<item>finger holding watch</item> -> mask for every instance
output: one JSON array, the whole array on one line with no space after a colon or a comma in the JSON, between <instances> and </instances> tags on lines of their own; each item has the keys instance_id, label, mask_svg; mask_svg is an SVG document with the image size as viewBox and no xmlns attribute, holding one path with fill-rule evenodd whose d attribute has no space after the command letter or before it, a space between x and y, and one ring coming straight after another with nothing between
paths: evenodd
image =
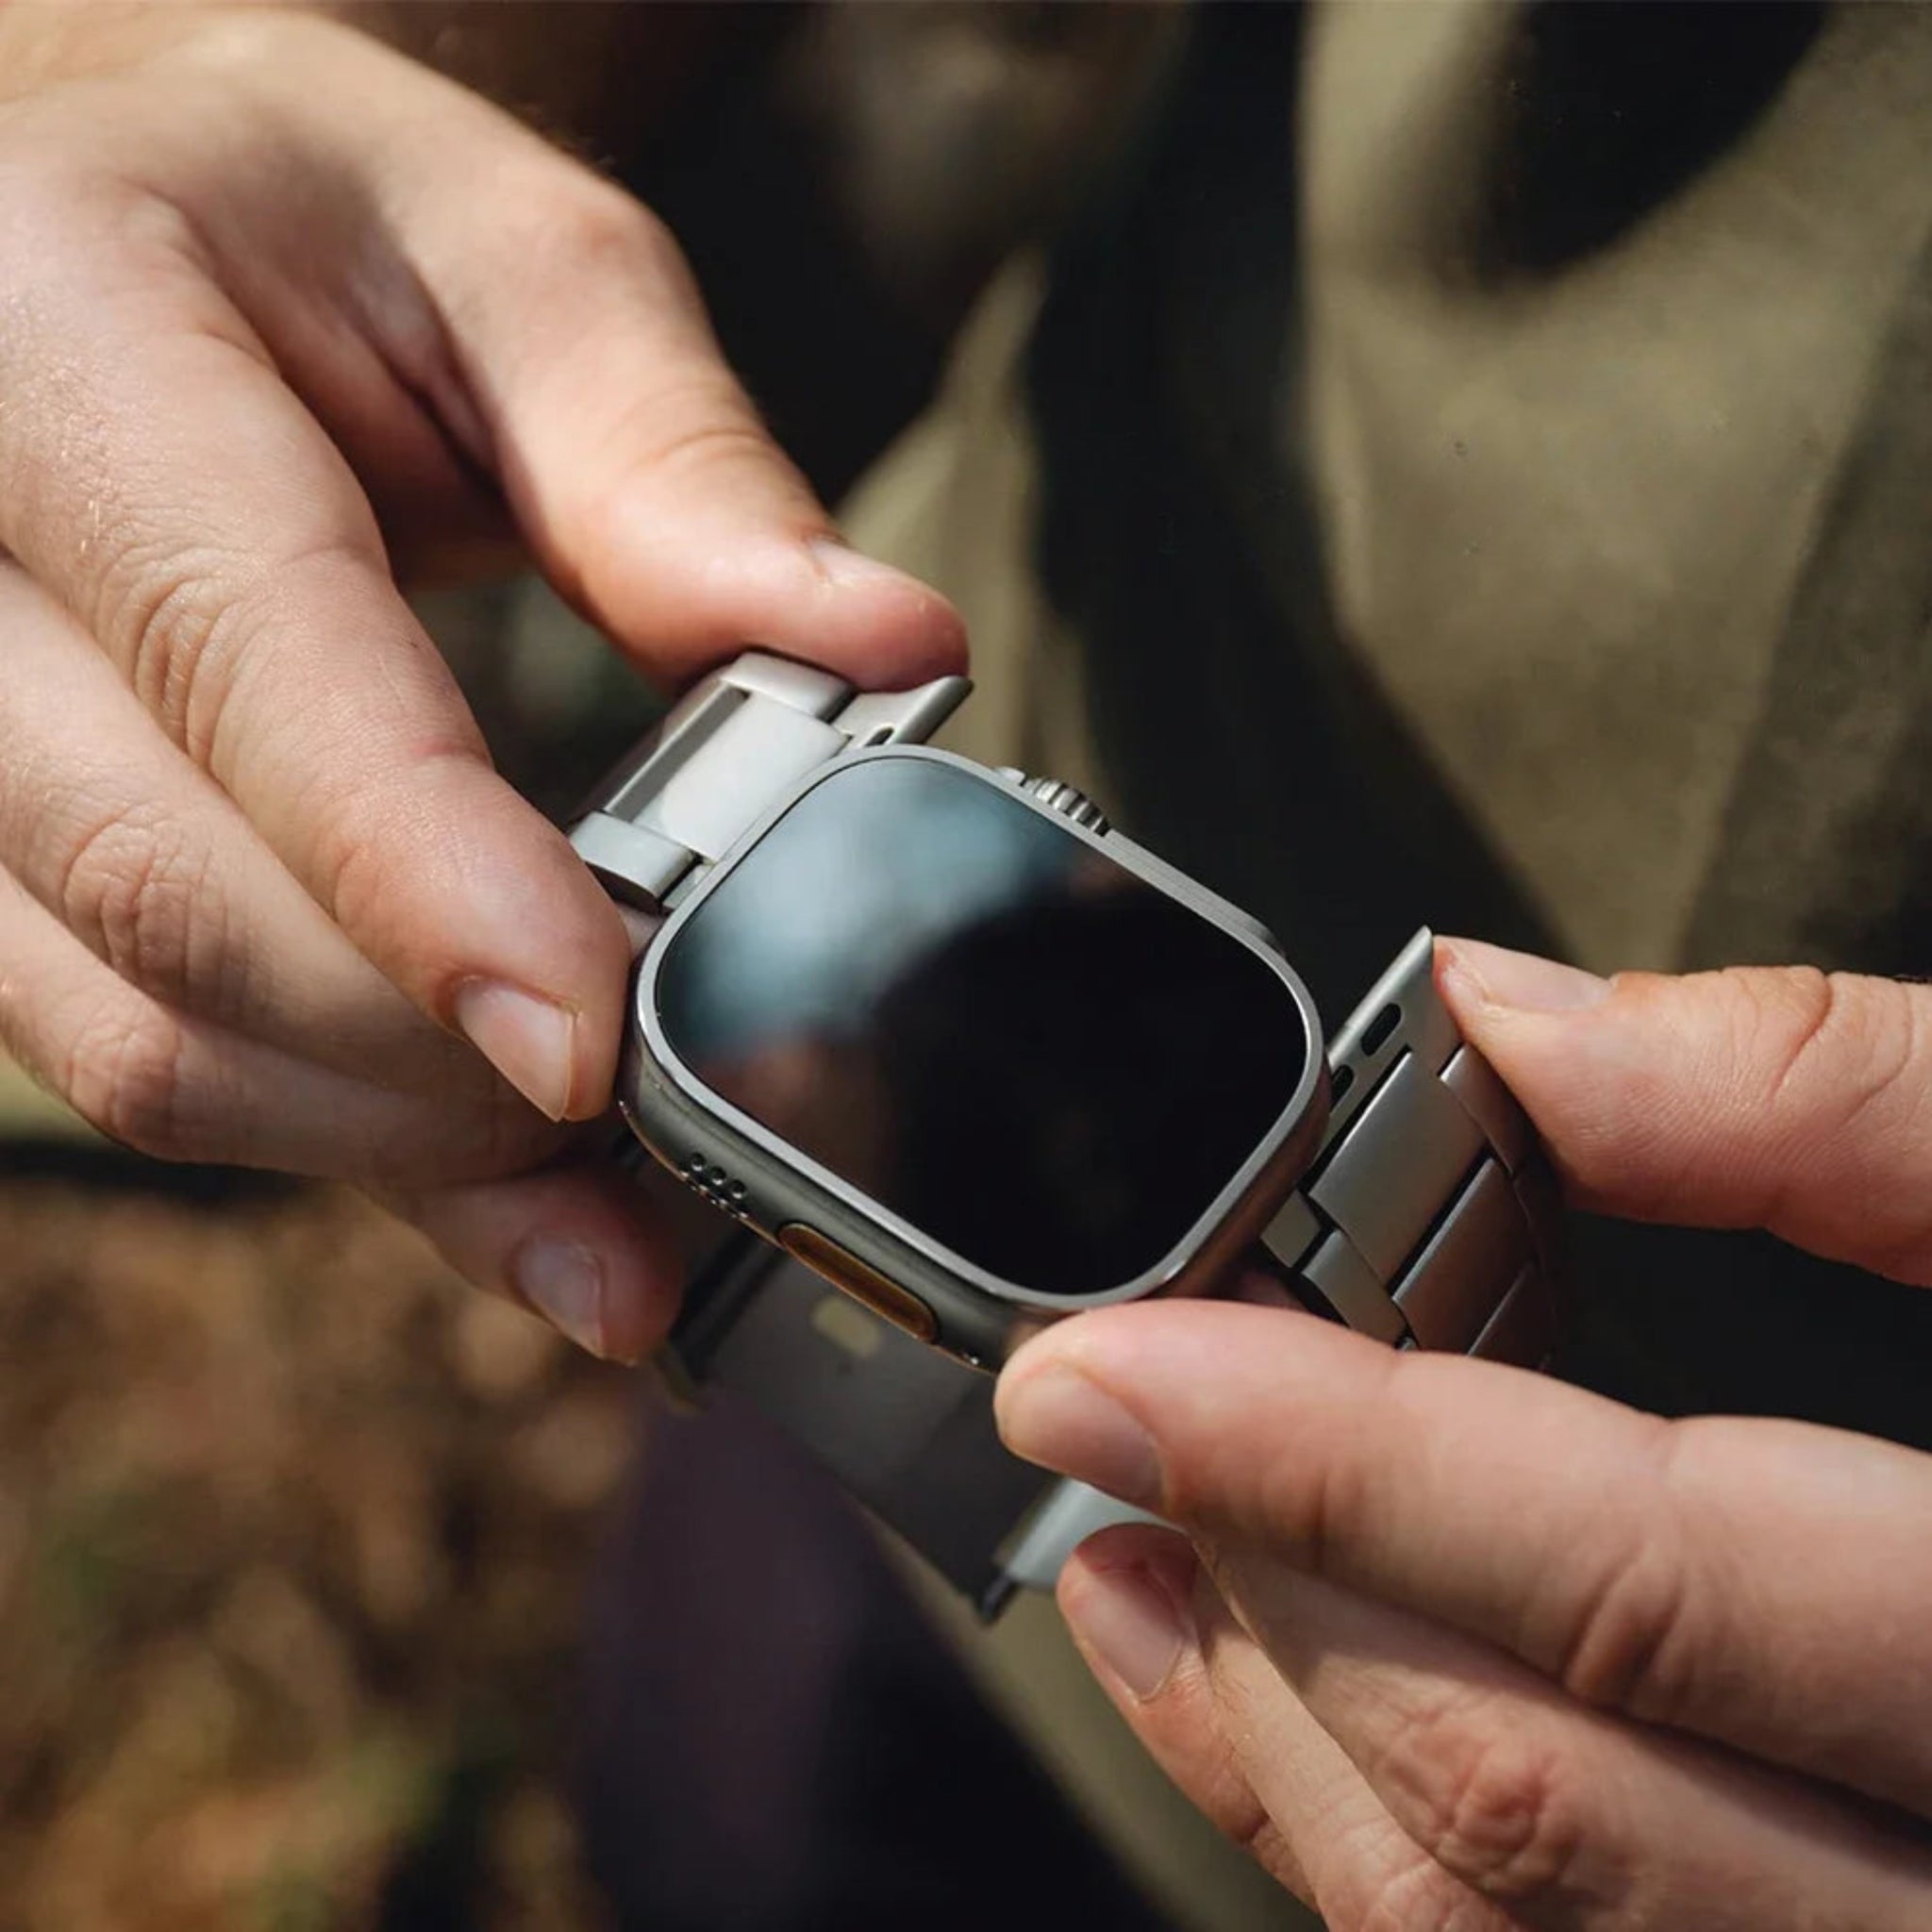
<instances>
[{"instance_id":1,"label":"finger holding watch","mask_svg":"<svg viewBox=\"0 0 1932 1932\"><path fill-rule=\"evenodd\" d=\"M953 668L962 650L957 618L934 593L846 550L725 368L675 244L642 208L496 109L348 28L295 14L183 9L69 23L26 13L0 24L0 265L16 294L0 348L0 598L29 637L9 666L8 743L32 751L0 791L0 858L16 969L0 981L0 1027L42 1075L111 1132L169 1158L242 1159L377 1182L424 1224L465 1273L547 1305L564 1328L608 1352L636 1354L663 1324L674 1292L659 1242L627 1226L607 1176L570 1161L568 1124L603 1111L615 1064L627 949L620 920L558 834L499 780L453 681L393 584L390 557L422 540L519 529L549 576L649 675L675 685L753 634L886 685Z\"/></svg>"},{"instance_id":2,"label":"finger holding watch","mask_svg":"<svg viewBox=\"0 0 1932 1932\"><path fill-rule=\"evenodd\" d=\"M1932 1588L1932 1458L1844 1433L1777 1422L1704 1419L1670 1424L1491 1363L1381 1350L1325 1323L1237 1306L1158 1304L1092 1314L1048 1331L1015 1357L999 1393L1009 1445L1148 1506L1192 1535L1206 1568L1171 1531L1120 1528L1086 1545L1062 1578L1061 1603L1103 1680L1162 1763L1336 1924L1907 1927L1932 1915L1932 1642L1922 1609ZM1924 1283L1928 1075L1923 988L1796 972L1601 979L1466 942L1443 945L1438 981L1458 1022L1534 1117L1573 1199L1632 1216L1768 1227L1821 1251Z\"/></svg>"}]
</instances>

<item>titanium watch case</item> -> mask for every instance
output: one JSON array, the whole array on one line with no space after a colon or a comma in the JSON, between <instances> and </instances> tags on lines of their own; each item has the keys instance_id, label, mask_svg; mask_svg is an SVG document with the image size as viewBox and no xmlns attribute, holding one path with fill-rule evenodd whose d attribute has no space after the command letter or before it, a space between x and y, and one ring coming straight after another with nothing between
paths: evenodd
<instances>
[{"instance_id":1,"label":"titanium watch case","mask_svg":"<svg viewBox=\"0 0 1932 1932\"><path fill-rule=\"evenodd\" d=\"M1064 787L1035 790L1017 773L998 772L925 745L896 743L846 752L791 785L681 897L641 954L633 977L618 1104L634 1135L658 1160L713 1204L907 1331L976 1367L993 1369L1030 1333L1058 1316L1096 1306L1206 1289L1256 1241L1316 1156L1328 1120L1329 1078L1322 1026L1311 997L1264 927L1246 914L1111 828ZM1110 1289L1074 1294L1048 1292L987 1274L868 1197L706 1086L671 1048L658 1012L656 984L674 940L778 821L812 791L861 764L887 759L935 762L995 790L1217 927L1265 964L1297 1010L1307 1044L1300 1078L1272 1127L1186 1235L1157 1266Z\"/></svg>"},{"instance_id":2,"label":"titanium watch case","mask_svg":"<svg viewBox=\"0 0 1932 1932\"><path fill-rule=\"evenodd\" d=\"M790 1435L991 1617L1015 1589L1050 1588L1068 1552L1089 1533L1137 1513L1082 1484L1044 1479L1008 1456L993 1426L988 1368L1043 1317L1097 1302L1214 1284L1202 1280L1256 1226L1255 1268L1230 1286L1246 1300L1301 1306L1400 1349L1423 1347L1529 1365L1547 1361L1557 1332L1560 1223L1557 1192L1530 1123L1435 991L1432 934L1419 929L1330 1039L1324 1067L1312 1007L1268 934L1253 920L1109 828L1091 804L1069 787L932 753L916 754L1047 817L1183 911L1203 916L1291 991L1304 1042L1303 1082L1276 1127L1175 1251L1176 1264L1099 1294L1056 1297L979 1286L905 1243L873 1203L738 1115L714 1090L655 1063L641 1022L676 916L732 872L807 793L881 747L923 744L969 691L964 677L944 677L905 692L863 692L825 670L750 650L703 677L607 777L570 829L572 843L618 904L653 920L637 975L620 1101L629 1126L617 1158L632 1170L652 1155L742 1227L696 1275L662 1359L675 1388L736 1393Z\"/></svg>"}]
</instances>

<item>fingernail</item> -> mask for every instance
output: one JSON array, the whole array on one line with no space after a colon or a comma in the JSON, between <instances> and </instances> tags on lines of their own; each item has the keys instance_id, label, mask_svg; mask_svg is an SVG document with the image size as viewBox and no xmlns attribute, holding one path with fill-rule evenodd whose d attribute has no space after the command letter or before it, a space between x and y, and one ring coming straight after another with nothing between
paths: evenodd
<instances>
[{"instance_id":1,"label":"fingernail","mask_svg":"<svg viewBox=\"0 0 1932 1932\"><path fill-rule=\"evenodd\" d=\"M1611 992L1611 982L1583 970L1538 956L1505 949L1475 941L1457 939L1444 942L1449 970L1462 972L1488 1004L1524 1010L1551 1012L1582 1009L1598 1004Z\"/></svg>"},{"instance_id":2,"label":"fingernail","mask_svg":"<svg viewBox=\"0 0 1932 1932\"><path fill-rule=\"evenodd\" d=\"M808 540L808 547L822 575L831 583L841 586L860 586L889 583L924 590L917 580L903 571L856 550L835 539L820 537Z\"/></svg>"},{"instance_id":3,"label":"fingernail","mask_svg":"<svg viewBox=\"0 0 1932 1932\"><path fill-rule=\"evenodd\" d=\"M1018 1456L1089 1483L1128 1503L1152 1507L1161 1491L1159 1460L1152 1439L1130 1413L1085 1374L1056 1364L1001 1385L997 1408L1000 1432L1008 1449Z\"/></svg>"},{"instance_id":4,"label":"fingernail","mask_svg":"<svg viewBox=\"0 0 1932 1932\"><path fill-rule=\"evenodd\" d=\"M575 1017L560 1006L505 984L480 980L468 981L456 995L453 1014L460 1030L525 1097L553 1121L564 1118L571 1097Z\"/></svg>"},{"instance_id":5,"label":"fingernail","mask_svg":"<svg viewBox=\"0 0 1932 1932\"><path fill-rule=\"evenodd\" d=\"M578 1242L548 1236L535 1236L516 1251L510 1275L517 1292L566 1337L595 1357L606 1357L604 1312L604 1271L596 1254Z\"/></svg>"},{"instance_id":6,"label":"fingernail","mask_svg":"<svg viewBox=\"0 0 1932 1932\"><path fill-rule=\"evenodd\" d=\"M1195 1641L1191 1615L1152 1573L1133 1567L1089 1572L1084 1587L1069 1605L1069 1622L1078 1641L1138 1699L1145 1702L1162 1689Z\"/></svg>"}]
</instances>

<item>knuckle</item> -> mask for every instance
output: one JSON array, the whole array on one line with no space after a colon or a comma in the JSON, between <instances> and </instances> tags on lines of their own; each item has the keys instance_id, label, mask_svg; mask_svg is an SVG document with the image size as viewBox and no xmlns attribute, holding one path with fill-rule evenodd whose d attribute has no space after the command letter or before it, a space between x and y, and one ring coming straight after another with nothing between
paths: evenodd
<instances>
[{"instance_id":1,"label":"knuckle","mask_svg":"<svg viewBox=\"0 0 1932 1932\"><path fill-rule=\"evenodd\" d=\"M686 502L695 483L713 488L729 475L769 474L778 465L790 470L732 373L721 362L700 361L667 375L608 414L598 460L587 466L588 475L623 478L625 487L607 491L582 507L589 548L604 560L614 561L638 547L640 493Z\"/></svg>"},{"instance_id":2,"label":"knuckle","mask_svg":"<svg viewBox=\"0 0 1932 1932\"><path fill-rule=\"evenodd\" d=\"M1932 1134L1932 1042L1924 1024L1924 990L1894 981L1802 969L1733 972L1738 1011L1736 1091L1740 1111L1775 1156L1759 1162L1746 1206L1756 1223L1806 1245L1839 1249L1849 1236L1865 1265L1913 1277L1924 1274L1932 1244L1932 1222L1914 1193L1872 1185L1869 1160L1874 1147L1910 1149ZM1845 1204L1862 1201L1867 1208L1848 1216Z\"/></svg>"},{"instance_id":3,"label":"knuckle","mask_svg":"<svg viewBox=\"0 0 1932 1932\"><path fill-rule=\"evenodd\" d=\"M721 380L719 395L708 410L673 423L656 425L656 432L638 439L639 465L657 482L686 488L694 475L717 477L729 471L767 470L783 460L765 430L735 393L726 395Z\"/></svg>"},{"instance_id":4,"label":"knuckle","mask_svg":"<svg viewBox=\"0 0 1932 1932\"><path fill-rule=\"evenodd\" d=\"M1402 1753L1406 1762L1389 1767L1408 1789L1415 1808L1409 1833L1438 1864L1485 1896L1517 1904L1533 1903L1563 1892L1584 1849L1586 1825L1582 1795L1565 1760L1526 1730L1489 1710L1483 1700L1457 1699L1417 1723Z\"/></svg>"},{"instance_id":5,"label":"knuckle","mask_svg":"<svg viewBox=\"0 0 1932 1932\"><path fill-rule=\"evenodd\" d=\"M144 705L196 764L211 768L224 720L252 666L266 656L278 625L302 623L304 609L321 608L344 577L367 572L371 560L356 532L324 530L245 558L216 549L158 554L158 546L129 546L113 569L104 574L92 625Z\"/></svg>"},{"instance_id":6,"label":"knuckle","mask_svg":"<svg viewBox=\"0 0 1932 1932\"><path fill-rule=\"evenodd\" d=\"M162 1159L190 1158L194 1153L183 1129L187 1043L183 1025L161 1007L136 1007L125 998L106 1001L86 1018L72 1039L58 1086L75 1110L101 1134L138 1152Z\"/></svg>"},{"instance_id":7,"label":"knuckle","mask_svg":"<svg viewBox=\"0 0 1932 1932\"><path fill-rule=\"evenodd\" d=\"M390 839L384 835L376 804L344 798L328 800L316 814L317 876L320 901L331 918L348 930L366 933L382 921L387 909L412 905L415 894L411 881L399 865Z\"/></svg>"},{"instance_id":8,"label":"knuckle","mask_svg":"<svg viewBox=\"0 0 1932 1932\"><path fill-rule=\"evenodd\" d=\"M1753 1105L1767 1107L1815 1128L1821 1108L1835 1125L1847 1125L1874 1102L1897 1089L1921 1069L1925 1056L1919 1024L1918 1000L1912 990L1895 982L1799 967L1777 969L1731 969L1724 975L1736 993L1736 1052L1740 1068L1757 1074Z\"/></svg>"},{"instance_id":9,"label":"knuckle","mask_svg":"<svg viewBox=\"0 0 1932 1932\"><path fill-rule=\"evenodd\" d=\"M632 194L587 171L573 167L562 192L557 192L554 178L546 175L544 192L533 198L532 214L548 251L567 264L574 273L673 282L680 291L691 286L690 272L681 250L665 224Z\"/></svg>"},{"instance_id":10,"label":"knuckle","mask_svg":"<svg viewBox=\"0 0 1932 1932\"><path fill-rule=\"evenodd\" d=\"M61 860L55 902L65 924L123 977L163 999L181 1000L221 974L220 910L208 901L208 855L194 851L178 822L156 809L134 807L95 822L85 829Z\"/></svg>"},{"instance_id":11,"label":"knuckle","mask_svg":"<svg viewBox=\"0 0 1932 1932\"><path fill-rule=\"evenodd\" d=\"M1867 1111L1898 1094L1906 1094L1915 1107L1923 1094L1926 1058L1919 1025L1920 997L1895 982L1835 974L1826 976L1827 1001L1825 1015L1811 1036L1811 1047L1822 1077L1828 1079L1833 1126L1840 1131L1855 1124Z\"/></svg>"},{"instance_id":12,"label":"knuckle","mask_svg":"<svg viewBox=\"0 0 1932 1932\"><path fill-rule=\"evenodd\" d=\"M1629 1709L1666 1723L1678 1707L1684 1687L1696 1677L1696 1652L1690 1576L1671 1539L1656 1528L1621 1561L1606 1564L1602 1580L1585 1593L1554 1674L1578 1701L1602 1708Z\"/></svg>"},{"instance_id":13,"label":"knuckle","mask_svg":"<svg viewBox=\"0 0 1932 1932\"><path fill-rule=\"evenodd\" d=\"M732 501L741 484L762 488L776 480L795 493L801 523L812 522L810 491L769 435L733 375L722 364L695 367L659 382L607 413L595 448L587 453L572 514L576 578L594 593L639 582L641 531L708 501Z\"/></svg>"},{"instance_id":14,"label":"knuckle","mask_svg":"<svg viewBox=\"0 0 1932 1932\"><path fill-rule=\"evenodd\" d=\"M119 663L141 702L199 763L218 726L221 676L245 600L228 558L190 550L162 558L132 543L101 577L92 626Z\"/></svg>"},{"instance_id":15,"label":"knuckle","mask_svg":"<svg viewBox=\"0 0 1932 1932\"><path fill-rule=\"evenodd\" d=\"M1801 1095L1823 1047L1832 1040L1837 984L1833 977L1808 966L1784 970L1731 969L1725 974L1736 993L1737 1034L1736 1050L1742 1068L1762 1070L1763 1095L1774 1107Z\"/></svg>"}]
</instances>

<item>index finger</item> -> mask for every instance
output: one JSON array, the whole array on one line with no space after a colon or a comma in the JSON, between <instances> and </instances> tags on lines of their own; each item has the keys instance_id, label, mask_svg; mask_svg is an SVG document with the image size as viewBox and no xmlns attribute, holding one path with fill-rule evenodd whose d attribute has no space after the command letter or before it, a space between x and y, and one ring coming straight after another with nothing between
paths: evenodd
<instances>
[{"instance_id":1,"label":"index finger","mask_svg":"<svg viewBox=\"0 0 1932 1932\"><path fill-rule=\"evenodd\" d=\"M499 779L451 674L392 584L374 515L345 461L275 370L241 318L178 262L138 290L103 278L10 332L0 366L12 406L0 414L0 541L87 625L168 733L234 797L265 841L368 957L432 1016L465 1032L515 1085L552 1117L590 1117L604 1107L613 1074L628 952L619 917L555 829Z\"/></svg>"},{"instance_id":2,"label":"index finger","mask_svg":"<svg viewBox=\"0 0 1932 1932\"><path fill-rule=\"evenodd\" d=\"M1932 998L1923 985L1802 968L1738 968L1679 975L1623 974L1608 982L1544 959L1458 939L1439 944L1441 989L1460 1026L1530 1113L1574 1202L1620 1215L1707 1226L1764 1228L1810 1251L1910 1282L1932 1283L1932 1224L1924 1180L1932 1166Z\"/></svg>"},{"instance_id":3,"label":"index finger","mask_svg":"<svg viewBox=\"0 0 1932 1932\"><path fill-rule=\"evenodd\" d=\"M1001 1431L1015 1453L1112 1491L1190 1529L1260 1545L1291 1565L1502 1645L1586 1702L1689 1730L1924 1811L1932 1809L1932 1681L1923 1607L1932 1597L1932 1461L1887 1444L1798 1424L1723 1419L1666 1423L1544 1378L1477 1360L1387 1349L1331 1324L1282 1310L1205 1302L1164 1302L1091 1312L1050 1328L1017 1353L997 1391Z\"/></svg>"}]
</instances>

